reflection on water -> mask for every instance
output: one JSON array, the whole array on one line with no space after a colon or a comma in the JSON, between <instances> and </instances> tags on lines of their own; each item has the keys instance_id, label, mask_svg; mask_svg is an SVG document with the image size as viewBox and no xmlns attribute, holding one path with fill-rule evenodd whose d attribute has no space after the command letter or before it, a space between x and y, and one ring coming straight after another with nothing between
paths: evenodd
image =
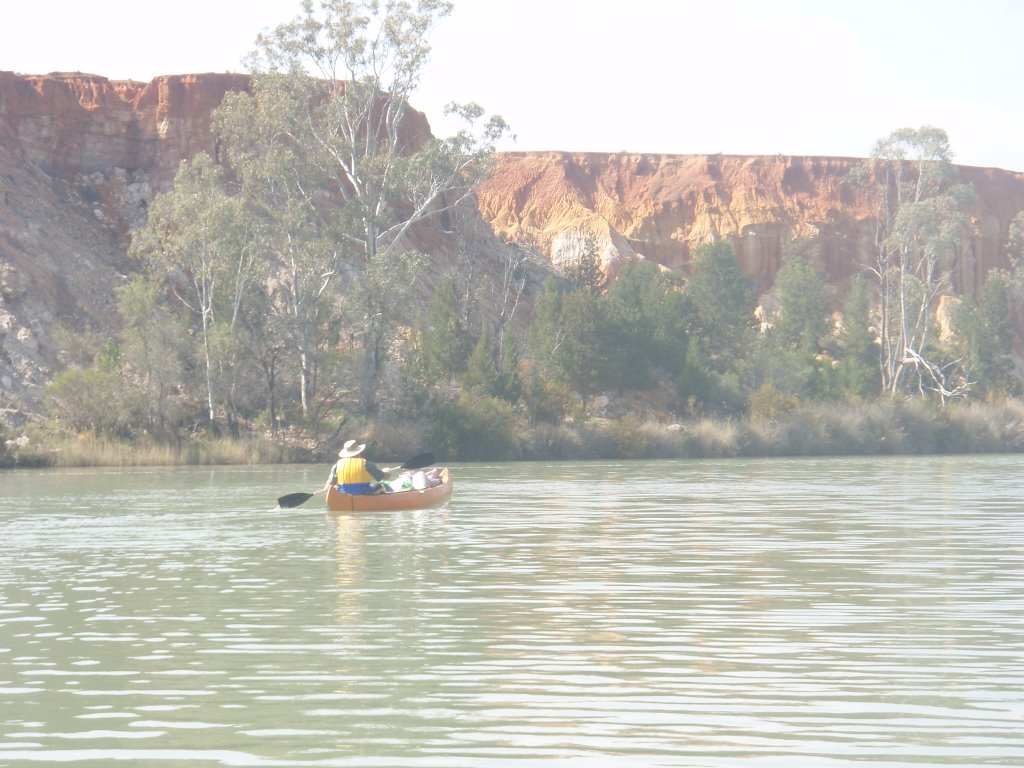
<instances>
[{"instance_id":1,"label":"reflection on water","mask_svg":"<svg viewBox=\"0 0 1024 768\"><path fill-rule=\"evenodd\" d=\"M280 494L318 485L319 468L290 468L57 473L17 472L0 476L0 765L45 764L408 766L958 766L1024 765L1024 484L1018 457L456 466L456 494L448 506L435 510L334 516L315 507L272 510Z\"/></svg>"}]
</instances>

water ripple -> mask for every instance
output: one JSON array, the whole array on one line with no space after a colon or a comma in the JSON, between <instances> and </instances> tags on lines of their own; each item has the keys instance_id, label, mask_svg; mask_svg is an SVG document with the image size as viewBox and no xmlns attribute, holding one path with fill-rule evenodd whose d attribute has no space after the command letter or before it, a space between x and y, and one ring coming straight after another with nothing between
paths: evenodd
<instances>
[{"instance_id":1,"label":"water ripple","mask_svg":"<svg viewBox=\"0 0 1024 768\"><path fill-rule=\"evenodd\" d=\"M271 511L266 503L287 490L316 486L320 473L306 468L9 474L0 508L0 765L133 763L166 766L497 766L750 766L777 768L1023 765L1024 743L1024 477L1018 457L944 458L473 466L456 469L456 497L443 509L369 516L327 516L315 510Z\"/></svg>"}]
</instances>

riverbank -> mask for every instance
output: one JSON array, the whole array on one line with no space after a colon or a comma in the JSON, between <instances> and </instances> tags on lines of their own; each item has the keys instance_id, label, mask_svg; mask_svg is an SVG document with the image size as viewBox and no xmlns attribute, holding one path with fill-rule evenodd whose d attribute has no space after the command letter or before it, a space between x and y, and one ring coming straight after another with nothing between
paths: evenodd
<instances>
[{"instance_id":1,"label":"riverbank","mask_svg":"<svg viewBox=\"0 0 1024 768\"><path fill-rule=\"evenodd\" d=\"M738 419L703 418L667 424L627 416L615 419L590 419L559 424L526 425L518 420L469 426L456 434L437 435L428 422L415 427L366 423L354 431L371 444L375 456L400 457L417 450L432 450L440 461L593 460L866 455L914 455L1024 452L1024 401L1009 399L994 403L955 403L940 407L918 400L854 404L816 403L794 406L754 418ZM0 442L0 467L176 466L181 465L243 465L328 462L335 446L293 433L286 436L255 432L237 438L196 436L170 444L138 444L81 436L21 436ZM420 436L419 445L410 440L411 433Z\"/></svg>"}]
</instances>

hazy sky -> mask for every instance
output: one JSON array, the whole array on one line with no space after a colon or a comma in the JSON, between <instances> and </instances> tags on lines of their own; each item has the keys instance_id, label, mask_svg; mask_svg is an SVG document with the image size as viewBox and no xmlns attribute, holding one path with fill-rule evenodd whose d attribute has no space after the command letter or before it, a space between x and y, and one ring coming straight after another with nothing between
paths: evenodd
<instances>
[{"instance_id":1,"label":"hazy sky","mask_svg":"<svg viewBox=\"0 0 1024 768\"><path fill-rule=\"evenodd\" d=\"M1004 0L455 0L455 10L432 35L433 55L414 106L426 112L437 135L447 135L441 108L449 101L475 101L506 118L517 138L501 149L695 154L700 153L868 156L875 141L899 128L932 125L947 130L958 163L1024 171L1024 102L1019 85L1024 69L1024 1ZM300 0L178 0L168 4L133 0L17 0L0 10L0 69L30 74L72 70L143 82L164 74L239 71L259 32L295 17Z\"/></svg>"}]
</instances>

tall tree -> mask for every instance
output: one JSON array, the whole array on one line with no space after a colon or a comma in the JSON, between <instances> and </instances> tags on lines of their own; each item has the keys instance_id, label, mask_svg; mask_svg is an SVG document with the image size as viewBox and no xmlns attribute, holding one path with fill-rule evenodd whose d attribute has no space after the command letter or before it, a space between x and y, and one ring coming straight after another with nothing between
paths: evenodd
<instances>
[{"instance_id":1,"label":"tall tree","mask_svg":"<svg viewBox=\"0 0 1024 768\"><path fill-rule=\"evenodd\" d=\"M988 273L985 281L975 297L965 299L959 308L956 321L958 335L963 339L968 368L971 377L982 392L999 392L1015 394L1020 387L1014 375L1013 348L1013 333L1011 325L1012 277L1008 270L994 269Z\"/></svg>"},{"instance_id":2,"label":"tall tree","mask_svg":"<svg viewBox=\"0 0 1024 768\"><path fill-rule=\"evenodd\" d=\"M215 293L227 289L211 262L244 264L259 264L261 293L253 301L268 322L248 324L245 349L258 355L272 396L279 380L297 381L302 412L309 415L318 392L321 367L333 361L331 345L343 339L354 343L348 354L361 357L361 392L372 392L408 301L416 228L441 227L488 170L495 142L508 129L501 117L486 117L479 105L450 105L450 111L463 118L463 128L450 138L433 138L424 119L408 105L429 56L428 33L452 8L441 0L303 0L299 17L258 38L250 63L253 73L251 91L229 94L214 115L213 126L223 172L202 156L186 164L180 180L202 194L186 194L158 206L144 241L191 282L186 298L198 317L206 349L208 406L212 418L216 406L212 323L229 308L218 308ZM284 351L297 375L280 377L277 360ZM211 226L213 217L230 208L234 220ZM235 244L216 234L231 225ZM372 397L363 397L364 407L373 408Z\"/></svg>"},{"instance_id":3,"label":"tall tree","mask_svg":"<svg viewBox=\"0 0 1024 768\"><path fill-rule=\"evenodd\" d=\"M226 370L229 376L232 366L222 366L216 356L215 343L221 325L231 334L239 318L240 309L257 276L257 263L251 243L247 217L240 213L241 200L226 194L224 172L207 155L201 154L180 166L171 190L156 197L150 207L146 227L134 234L130 250L133 255L147 261L169 281L174 294L190 312L199 331L204 374L207 416L211 424L216 421L217 407L224 404L224 393L231 389L220 377Z\"/></svg>"},{"instance_id":4,"label":"tall tree","mask_svg":"<svg viewBox=\"0 0 1024 768\"><path fill-rule=\"evenodd\" d=\"M857 275L853 280L842 310L842 323L838 337L839 355L838 382L840 392L849 400L869 400L878 396L880 389L877 337L872 331L871 311L866 282L862 275Z\"/></svg>"},{"instance_id":5,"label":"tall tree","mask_svg":"<svg viewBox=\"0 0 1024 768\"><path fill-rule=\"evenodd\" d=\"M314 96L302 113L312 159L333 180L333 190L346 214L344 241L371 259L395 249L405 250L402 237L418 222L452 208L467 197L486 170L495 142L508 128L498 115L485 119L480 106L449 104L447 111L462 118L466 127L450 138L434 139L416 119L408 101L419 83L431 49L426 38L436 23L451 12L451 4L442 0L420 0L415 4L402 0L303 0L300 17L258 38L257 49L249 60L256 77L257 95L264 82L280 75L303 82Z\"/></svg>"},{"instance_id":6,"label":"tall tree","mask_svg":"<svg viewBox=\"0 0 1024 768\"><path fill-rule=\"evenodd\" d=\"M735 369L746 356L752 342L755 322L753 295L741 273L731 245L724 241L697 247L693 268L684 293L694 305L694 326L690 332L701 340L701 347L708 355L707 362L716 373Z\"/></svg>"},{"instance_id":7,"label":"tall tree","mask_svg":"<svg viewBox=\"0 0 1024 768\"><path fill-rule=\"evenodd\" d=\"M450 105L447 111L462 118L464 127L450 138L433 138L408 101L418 85L431 50L427 38L436 23L450 13L452 5L442 0L420 0L415 4L401 0L303 0L299 17L260 37L249 62L254 74L253 94L233 94L229 103L244 114L242 104L252 100L258 120L274 122L281 93L300 108L289 108L287 128L274 132L268 147L298 154L294 182L287 187L287 198L316 215L318 236L324 236L331 247L315 246L310 289L294 293L307 296L304 313L308 325L319 313L333 277L351 278L377 259L408 262L411 229L421 224L441 225L443 215L463 202L488 169L495 143L508 129L501 117L486 118L478 104ZM389 328L396 318L378 314L385 302L366 301L361 318L354 318L360 307L349 307L348 316L364 329ZM377 345L364 351L372 378L379 374L377 333L360 337ZM394 291L387 266L378 271L381 293ZM270 187L288 171L276 165L262 182Z\"/></svg>"},{"instance_id":8,"label":"tall tree","mask_svg":"<svg viewBox=\"0 0 1024 768\"><path fill-rule=\"evenodd\" d=\"M249 218L257 238L256 245L268 266L265 278L271 298L268 308L274 318L273 326L281 335L286 349L291 350L302 414L308 415L317 390L317 374L329 330L338 323L337 288L348 255L335 236L328 188L332 180L307 150L312 142L304 116L315 93L311 81L302 77L276 77L254 78L253 93L229 93L213 116L213 127L220 143L220 156L232 172L238 194L247 204L241 209Z\"/></svg>"},{"instance_id":9,"label":"tall tree","mask_svg":"<svg viewBox=\"0 0 1024 768\"><path fill-rule=\"evenodd\" d=\"M454 377L464 371L474 343L471 329L468 325L465 295L460 293L458 284L453 276L447 275L439 283L426 307L424 327L419 347L423 372L426 377L434 379L444 379Z\"/></svg>"},{"instance_id":10,"label":"tall tree","mask_svg":"<svg viewBox=\"0 0 1024 768\"><path fill-rule=\"evenodd\" d=\"M831 329L832 291L823 272L817 262L813 247L804 247L802 243L791 247L775 277L774 287L779 309L773 319L772 336L778 346L813 356L820 351L822 341Z\"/></svg>"},{"instance_id":11,"label":"tall tree","mask_svg":"<svg viewBox=\"0 0 1024 768\"><path fill-rule=\"evenodd\" d=\"M562 323L563 295L554 277L549 277L544 283L542 291L535 297L533 317L527 333L527 348L534 375L544 379L557 378L560 369L559 360L566 338L566 331Z\"/></svg>"},{"instance_id":12,"label":"tall tree","mask_svg":"<svg viewBox=\"0 0 1024 768\"><path fill-rule=\"evenodd\" d=\"M648 386L652 369L659 369L674 377L681 369L686 355L688 339L686 329L690 319L690 305L683 295L681 278L649 261L626 263L609 287L606 298L609 325L604 343L615 347L609 351L612 363L617 370L613 372L619 386L642 388Z\"/></svg>"},{"instance_id":13,"label":"tall tree","mask_svg":"<svg viewBox=\"0 0 1024 768\"><path fill-rule=\"evenodd\" d=\"M962 207L972 198L971 188L958 184L946 132L928 125L918 129L901 128L876 144L865 170L856 177L866 183L875 205L875 261L870 268L878 285L880 308L880 370L883 390L891 395L932 391L944 399L966 393L966 380L950 374L948 366L932 357L929 347L938 297L950 290L950 272L959 259L969 224Z\"/></svg>"},{"instance_id":14,"label":"tall tree","mask_svg":"<svg viewBox=\"0 0 1024 768\"><path fill-rule=\"evenodd\" d=\"M767 340L770 354L766 362L770 372L770 378L782 393L805 397L821 397L829 394L831 367L821 356L832 328L831 312L832 290L817 262L816 248L804 240L789 245L781 267L775 276L774 291L779 307L774 316Z\"/></svg>"},{"instance_id":15,"label":"tall tree","mask_svg":"<svg viewBox=\"0 0 1024 768\"><path fill-rule=\"evenodd\" d=\"M183 359L186 354L187 323L163 301L165 286L164 280L152 275L135 275L124 285L116 289L118 308L124 325L120 334L122 352L125 364L133 369L138 385L144 393L149 419L149 428L159 435L165 434L174 426L171 405L173 392L182 384Z\"/></svg>"}]
</instances>

